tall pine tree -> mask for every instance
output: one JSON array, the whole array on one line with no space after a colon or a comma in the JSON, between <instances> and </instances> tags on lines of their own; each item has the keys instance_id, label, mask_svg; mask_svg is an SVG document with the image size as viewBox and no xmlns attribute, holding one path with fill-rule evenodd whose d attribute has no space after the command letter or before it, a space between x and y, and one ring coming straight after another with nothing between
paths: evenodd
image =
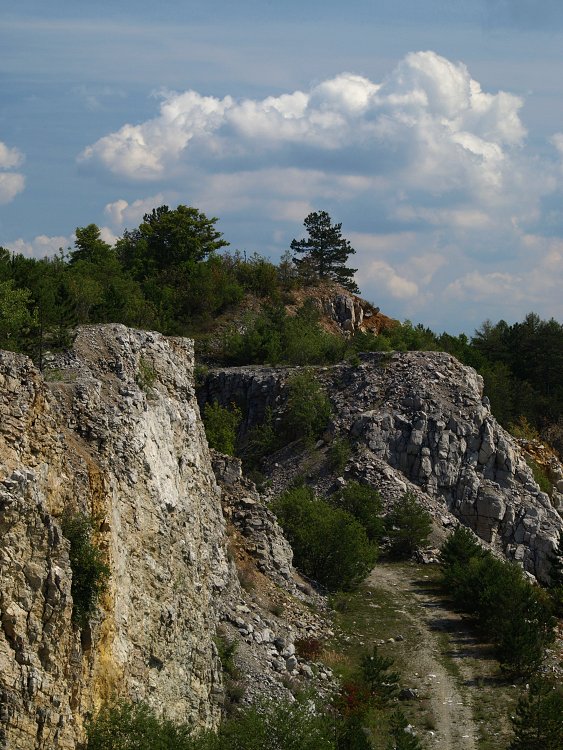
<instances>
[{"instance_id":1,"label":"tall pine tree","mask_svg":"<svg viewBox=\"0 0 563 750\"><path fill-rule=\"evenodd\" d=\"M297 267L301 266L319 279L329 279L335 281L353 293L360 292L353 278L357 269L348 268L345 264L349 255L356 253L348 240L342 237L341 228L341 223L332 225L330 215L324 211L310 213L304 220L304 225L308 233L308 238L292 241L290 247L296 253L302 254L304 257L293 256L293 260Z\"/></svg>"}]
</instances>

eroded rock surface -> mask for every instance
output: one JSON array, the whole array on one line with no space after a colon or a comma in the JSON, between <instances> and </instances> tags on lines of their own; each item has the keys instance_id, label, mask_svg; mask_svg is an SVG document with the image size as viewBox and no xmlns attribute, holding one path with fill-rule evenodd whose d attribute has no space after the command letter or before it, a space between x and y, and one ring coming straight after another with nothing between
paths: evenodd
<instances>
[{"instance_id":1,"label":"eroded rock surface","mask_svg":"<svg viewBox=\"0 0 563 750\"><path fill-rule=\"evenodd\" d=\"M501 549L534 575L546 581L549 569L548 554L554 549L563 521L548 495L540 491L517 443L495 420L483 391L482 379L473 369L462 365L449 354L435 352L402 353L362 355L360 367L341 365L316 370L318 379L323 383L334 407L332 434L349 437L354 450L344 478L357 478L381 489L392 499L413 485L438 517L442 512L448 524L450 513L474 529L483 540ZM285 385L291 371L286 368L234 368L211 373L200 395L201 400L215 400L224 405L236 400L246 415L243 432L259 422L267 407L283 412L286 393ZM282 454L268 467L275 487L281 486L292 474ZM330 481L320 473L319 486Z\"/></svg>"},{"instance_id":2,"label":"eroded rock surface","mask_svg":"<svg viewBox=\"0 0 563 750\"><path fill-rule=\"evenodd\" d=\"M193 354L191 343L114 325L85 328L79 332L72 353L52 360L45 381L25 357L3 352L0 356L0 623L0 743L11 749L73 748L82 735L83 716L113 694L144 700L173 718L213 727L220 717L221 677L213 638L216 624L214 599L225 586L229 575L219 490L214 477L193 388ZM94 514L97 522L97 540L111 569L110 585L92 628L82 633L71 623L72 603L68 543L61 534L59 519L64 509Z\"/></svg>"}]
</instances>

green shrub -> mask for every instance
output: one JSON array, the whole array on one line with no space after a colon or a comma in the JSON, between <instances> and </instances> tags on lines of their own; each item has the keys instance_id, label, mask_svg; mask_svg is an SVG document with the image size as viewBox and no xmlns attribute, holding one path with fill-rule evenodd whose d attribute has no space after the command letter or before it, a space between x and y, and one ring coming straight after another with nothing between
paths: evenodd
<instances>
[{"instance_id":1,"label":"green shrub","mask_svg":"<svg viewBox=\"0 0 563 750\"><path fill-rule=\"evenodd\" d=\"M190 729L185 725L175 725L172 721L159 717L144 703L133 704L123 701L105 705L87 727L87 750L196 750L190 736ZM200 746L203 750L203 741Z\"/></svg>"},{"instance_id":2,"label":"green shrub","mask_svg":"<svg viewBox=\"0 0 563 750\"><path fill-rule=\"evenodd\" d=\"M71 593L73 600L73 609L72 616L73 622L81 628L85 627L96 609L97 601L106 589L110 573L108 566L104 563L102 552L92 543L93 521L91 517L82 513L73 514L65 513L60 521L63 534L70 542L69 556L72 573Z\"/></svg>"},{"instance_id":3,"label":"green shrub","mask_svg":"<svg viewBox=\"0 0 563 750\"><path fill-rule=\"evenodd\" d=\"M532 471L535 482L537 483L541 491L549 495L551 495L553 491L553 485L544 468L531 458L527 458L526 460Z\"/></svg>"},{"instance_id":4,"label":"green shrub","mask_svg":"<svg viewBox=\"0 0 563 750\"><path fill-rule=\"evenodd\" d=\"M411 492L406 492L395 505L385 520L385 524L390 543L390 556L404 560L410 558L417 548L426 545L432 528L432 519L430 514L421 507L416 498Z\"/></svg>"},{"instance_id":5,"label":"green shrub","mask_svg":"<svg viewBox=\"0 0 563 750\"><path fill-rule=\"evenodd\" d=\"M463 585L467 575L466 568L472 559L480 559L484 554L483 548L478 544L475 534L465 526L458 526L452 535L450 535L442 547L440 553L442 565L442 580L446 589L451 592L457 592L453 595L460 598L462 603L471 599L467 592L462 591Z\"/></svg>"},{"instance_id":6,"label":"green shrub","mask_svg":"<svg viewBox=\"0 0 563 750\"><path fill-rule=\"evenodd\" d=\"M232 678L238 678L238 671L236 666L234 657L237 649L237 642L234 640L230 641L222 635L218 633L215 638L214 641L217 648L222 670L225 674Z\"/></svg>"},{"instance_id":7,"label":"green shrub","mask_svg":"<svg viewBox=\"0 0 563 750\"><path fill-rule=\"evenodd\" d=\"M531 680L527 694L520 699L516 710L516 714L512 719L514 731L514 738L510 745L508 750L560 750L563 746L563 688L555 684L554 679L546 675L537 675Z\"/></svg>"},{"instance_id":8,"label":"green shrub","mask_svg":"<svg viewBox=\"0 0 563 750\"><path fill-rule=\"evenodd\" d=\"M336 437L330 445L328 452L329 464L332 471L338 474L342 474L351 455L351 448L349 440L345 437Z\"/></svg>"},{"instance_id":9,"label":"green shrub","mask_svg":"<svg viewBox=\"0 0 563 750\"><path fill-rule=\"evenodd\" d=\"M137 384L146 395L151 395L153 387L157 377L156 369L143 357L140 357L139 361L137 374L135 379Z\"/></svg>"},{"instance_id":10,"label":"green shrub","mask_svg":"<svg viewBox=\"0 0 563 750\"><path fill-rule=\"evenodd\" d=\"M327 426L332 409L329 399L311 371L304 371L293 375L287 380L288 394L283 421L283 430L288 440L302 439L309 445L323 433Z\"/></svg>"},{"instance_id":11,"label":"green shrub","mask_svg":"<svg viewBox=\"0 0 563 750\"><path fill-rule=\"evenodd\" d=\"M384 533L384 522L381 516L383 506L381 498L377 490L370 486L353 481L349 483L337 493L331 497L331 502L336 506L346 511L355 517L363 526L370 541L379 541Z\"/></svg>"},{"instance_id":12,"label":"green shrub","mask_svg":"<svg viewBox=\"0 0 563 750\"><path fill-rule=\"evenodd\" d=\"M209 403L205 404L203 418L206 434L209 446L218 451L227 455L234 455L238 428L242 417L240 409L234 403L231 409L220 406L216 400L211 404Z\"/></svg>"},{"instance_id":13,"label":"green shrub","mask_svg":"<svg viewBox=\"0 0 563 750\"><path fill-rule=\"evenodd\" d=\"M246 470L253 469L260 467L262 460L276 451L282 446L283 440L279 432L276 428L274 415L271 408L267 406L264 421L260 424L255 426L249 430L246 444L242 452L242 458Z\"/></svg>"},{"instance_id":14,"label":"green shrub","mask_svg":"<svg viewBox=\"0 0 563 750\"><path fill-rule=\"evenodd\" d=\"M531 585L524 577L519 567L496 558L490 553L482 550L466 531L457 530L446 543L443 554L444 564L443 579L447 590L452 596L457 606L474 617L485 636L495 644L498 657L504 670L513 676L528 676L536 671L543 661L546 647L554 638L550 596L544 591Z\"/></svg>"},{"instance_id":15,"label":"green shrub","mask_svg":"<svg viewBox=\"0 0 563 750\"><path fill-rule=\"evenodd\" d=\"M292 547L296 566L305 575L315 580L330 590L351 589L363 579L374 565L377 555L377 549L369 540L363 527L352 515L343 510L333 507L322 500L315 498L311 490L305 487L299 487L286 492L273 503L272 507Z\"/></svg>"},{"instance_id":16,"label":"green shrub","mask_svg":"<svg viewBox=\"0 0 563 750\"><path fill-rule=\"evenodd\" d=\"M423 746L417 737L406 730L408 726L408 722L402 711L398 710L392 714L390 721L390 732L391 738L386 750L423 750Z\"/></svg>"},{"instance_id":17,"label":"green shrub","mask_svg":"<svg viewBox=\"0 0 563 750\"><path fill-rule=\"evenodd\" d=\"M263 702L255 706L246 708L221 726L213 750L335 750L333 720L309 703L290 702L281 700L274 702Z\"/></svg>"},{"instance_id":18,"label":"green shrub","mask_svg":"<svg viewBox=\"0 0 563 750\"><path fill-rule=\"evenodd\" d=\"M398 695L399 691L399 674L390 670L393 664L393 659L384 657L380 655L376 646L374 646L371 654L363 657L361 661L361 669L362 679L368 687L372 698L379 705L385 705Z\"/></svg>"}]
</instances>

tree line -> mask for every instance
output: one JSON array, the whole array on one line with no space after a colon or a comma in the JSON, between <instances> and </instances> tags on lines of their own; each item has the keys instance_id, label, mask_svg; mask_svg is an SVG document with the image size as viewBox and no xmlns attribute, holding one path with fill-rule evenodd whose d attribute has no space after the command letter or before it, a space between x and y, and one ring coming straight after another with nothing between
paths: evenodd
<instances>
[{"instance_id":1,"label":"tree line","mask_svg":"<svg viewBox=\"0 0 563 750\"><path fill-rule=\"evenodd\" d=\"M303 305L295 319L285 311L295 289L324 280L334 281L355 292L354 270L345 264L354 250L325 211L311 213L304 221L307 238L292 241L291 248L276 265L260 255L224 251L228 244L216 227L217 218L209 218L196 208L179 205L175 210L163 205L146 214L137 229L126 230L113 246L102 239L100 228L93 224L76 229L74 247L49 258L34 259L0 248L0 347L26 353L42 368L45 351L67 347L73 327L79 324L118 322L129 326L194 337L201 355L226 364L322 364L347 359L357 361L357 352L384 350L445 350L482 373L494 414L506 427L523 419L563 452L563 379L563 326L553 319L546 321L531 312L519 323L485 321L472 337L437 333L406 321L379 334L359 333L348 339L329 334L319 326L319 313L312 304ZM249 312L243 326L223 332L217 345L216 319L237 306L250 295L262 301L255 312Z\"/></svg>"}]
</instances>

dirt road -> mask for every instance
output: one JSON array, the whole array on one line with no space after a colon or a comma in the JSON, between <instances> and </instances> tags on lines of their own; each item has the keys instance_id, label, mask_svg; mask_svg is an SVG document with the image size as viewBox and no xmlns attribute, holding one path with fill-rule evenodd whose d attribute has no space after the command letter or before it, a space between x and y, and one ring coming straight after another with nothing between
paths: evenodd
<instances>
[{"instance_id":1,"label":"dirt road","mask_svg":"<svg viewBox=\"0 0 563 750\"><path fill-rule=\"evenodd\" d=\"M478 647L458 616L447 609L431 586L425 586L424 569L380 565L373 572L367 582L372 591L382 590L392 594L397 607L403 614L409 626L409 636L404 642L396 645L401 647L403 665L408 670L403 674L409 681L409 685L418 689L420 695L427 700L433 720L433 726L427 729L423 738L428 747L444 750L477 750L479 732L473 716L472 703L472 691L478 690L479 676L472 673L467 659ZM463 694L459 688L463 684Z\"/></svg>"}]
</instances>

